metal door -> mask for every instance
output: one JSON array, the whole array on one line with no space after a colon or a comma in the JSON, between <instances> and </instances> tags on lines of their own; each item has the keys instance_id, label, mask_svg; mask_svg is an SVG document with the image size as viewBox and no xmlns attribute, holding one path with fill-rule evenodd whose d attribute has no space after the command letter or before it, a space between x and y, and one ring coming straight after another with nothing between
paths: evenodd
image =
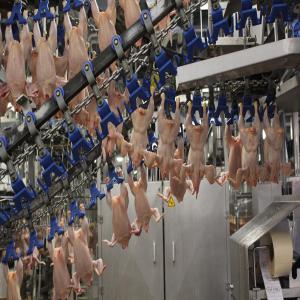
<instances>
[{"instance_id":1,"label":"metal door","mask_svg":"<svg viewBox=\"0 0 300 300\"><path fill-rule=\"evenodd\" d=\"M102 255L107 268L103 275L103 300L136 300L140 299L147 300L163 300L163 253L162 222L157 224L151 219L149 233L142 232L141 237L132 236L128 249L124 250L117 244L114 248L110 248L104 245L102 247ZM102 232L102 238L110 239L112 234L112 214L110 209L104 199L101 206L103 219ZM156 194L161 184L157 182L149 182L147 194L152 207L162 208L162 202L157 198ZM131 221L135 220L134 199L129 189L129 204L128 213ZM116 186L112 191L113 195L117 195L120 187Z\"/></svg>"},{"instance_id":2,"label":"metal door","mask_svg":"<svg viewBox=\"0 0 300 300\"><path fill-rule=\"evenodd\" d=\"M165 219L165 245L166 267L166 300L194 300L198 299L205 300L209 299L220 300L224 300L229 297L226 290L228 257L227 248L228 226L226 219L227 204L225 186L221 187L216 184L210 185L206 180L202 180L198 199L187 193L183 202L172 208L167 208Z\"/></svg>"}]
</instances>

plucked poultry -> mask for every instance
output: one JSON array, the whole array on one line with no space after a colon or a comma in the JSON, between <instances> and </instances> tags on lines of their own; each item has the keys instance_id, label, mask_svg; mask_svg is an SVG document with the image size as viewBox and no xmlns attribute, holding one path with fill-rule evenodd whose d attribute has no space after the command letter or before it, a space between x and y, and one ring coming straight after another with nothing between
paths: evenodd
<instances>
[{"instance_id":1,"label":"plucked poultry","mask_svg":"<svg viewBox=\"0 0 300 300\"><path fill-rule=\"evenodd\" d=\"M143 159L143 152L147 147L148 141L147 130L152 120L154 109L154 100L152 95L147 109L140 107L135 110L132 114L131 117L133 128L131 135L130 142L132 145L132 151L130 155L134 167L138 167Z\"/></svg>"},{"instance_id":2,"label":"plucked poultry","mask_svg":"<svg viewBox=\"0 0 300 300\"><path fill-rule=\"evenodd\" d=\"M8 265L6 263L4 266L4 274L7 281L7 300L22 300L20 292L21 285L23 280L23 263L20 257L15 263L14 261L14 268L10 269ZM16 249L17 254L20 254L20 249Z\"/></svg>"},{"instance_id":3,"label":"plucked poultry","mask_svg":"<svg viewBox=\"0 0 300 300\"><path fill-rule=\"evenodd\" d=\"M282 170L284 175L289 176L291 172L291 164L289 163L285 164L281 163L282 154L284 139L284 130L281 126L279 116L277 109L275 110L274 115L273 121L271 127L270 121L268 115L268 109L266 108L264 113L263 122L263 127L266 134L266 137L264 141L264 156L266 172L269 175L267 179L272 182L277 183Z\"/></svg>"},{"instance_id":4,"label":"plucked poultry","mask_svg":"<svg viewBox=\"0 0 300 300\"><path fill-rule=\"evenodd\" d=\"M131 226L128 215L127 211L129 202L128 191L126 186L124 182L120 184L120 195L112 197L111 191L107 191L106 198L108 204L112 210L112 217L113 233L111 241L107 240L102 241L112 248L117 243L119 243L123 249L127 248L132 234L134 231Z\"/></svg>"},{"instance_id":5,"label":"plucked poultry","mask_svg":"<svg viewBox=\"0 0 300 300\"><path fill-rule=\"evenodd\" d=\"M149 223L152 216L156 222L159 222L163 216L159 211L158 208L150 208L149 201L147 197L147 178L146 171L143 165L140 165L139 170L140 168L140 174L141 178L137 181L134 181L132 175L128 174L127 180L131 191L135 199L135 203L136 219L132 226L136 229L136 234L144 229L147 233L149 229Z\"/></svg>"},{"instance_id":6,"label":"plucked poultry","mask_svg":"<svg viewBox=\"0 0 300 300\"><path fill-rule=\"evenodd\" d=\"M47 40L46 37L42 37L40 29L38 22L34 22L34 37L36 45L37 54L36 69L37 85L39 93L39 101L38 105L42 105L45 101L51 97L57 85L62 85L63 79L59 80L56 75L56 70L54 57L54 53L57 47L57 26L55 20L52 20L50 27L49 36Z\"/></svg>"},{"instance_id":7,"label":"plucked poultry","mask_svg":"<svg viewBox=\"0 0 300 300\"><path fill-rule=\"evenodd\" d=\"M164 194L158 193L157 195L165 201L168 202L171 196L175 197L179 203L183 201L185 193L188 189L193 194L193 186L191 180L187 179L186 173L187 173L185 164L183 166L184 154L184 143L183 139L180 135L177 140L177 148L174 155L175 162L177 160L176 167L171 169L170 174L170 186L165 188Z\"/></svg>"},{"instance_id":8,"label":"plucked poultry","mask_svg":"<svg viewBox=\"0 0 300 300\"><path fill-rule=\"evenodd\" d=\"M242 168L238 169L235 181L233 178L227 178L235 189L239 189L241 183L244 179L248 185L253 187L256 186L260 175L259 172L260 172L259 167L257 161L257 151L260 139L261 129L261 124L258 113L258 105L255 101L254 106L255 111L254 120L252 126L247 128L245 125L243 113L243 106L241 102L239 105L240 113L239 117L238 126L240 134L240 138L242 143Z\"/></svg>"},{"instance_id":9,"label":"plucked poultry","mask_svg":"<svg viewBox=\"0 0 300 300\"><path fill-rule=\"evenodd\" d=\"M115 22L116 24L116 13L115 0L108 0L107 10L103 12L99 11L99 8L96 0L91 0L91 6L93 18L99 31L98 36L99 47L101 52L106 48L111 45L112 39L113 36L116 35Z\"/></svg>"},{"instance_id":10,"label":"plucked poultry","mask_svg":"<svg viewBox=\"0 0 300 300\"><path fill-rule=\"evenodd\" d=\"M190 147L188 156L188 160L187 171L190 179L192 180L194 191L197 198L199 191L200 183L204 176L206 176L207 180L212 184L216 181L215 168L213 165L205 165L205 160L204 149L208 133L209 128L207 110L206 105L203 109L203 113L202 124L197 125L193 125L192 120L192 104L190 101L188 105L188 110L185 122L185 125L187 137L190 143Z\"/></svg>"},{"instance_id":11,"label":"plucked poultry","mask_svg":"<svg viewBox=\"0 0 300 300\"><path fill-rule=\"evenodd\" d=\"M87 218L85 216L80 219L81 228L77 230L74 230L73 226L68 226L68 237L69 241L73 247L74 254L74 258L75 272L72 277L76 292L81 292L80 283L81 279L86 285L91 286L93 279L93 272L94 270L99 277L101 275L106 267L103 263L102 259L92 260L92 258L88 247L89 225ZM81 209L83 212L83 208L81 205Z\"/></svg>"},{"instance_id":12,"label":"plucked poultry","mask_svg":"<svg viewBox=\"0 0 300 300\"><path fill-rule=\"evenodd\" d=\"M87 19L84 6L79 11L79 23L78 27L72 26L70 18L68 13L65 13L64 18L64 26L66 33L66 38L69 44L68 49L68 80L72 79L76 75L80 72L84 63L88 61L89 57L86 43L87 31ZM74 116L75 121L82 125L88 126L90 133L93 133L94 125L90 126L89 121L90 123L88 111L84 108L83 108L80 113ZM84 99L88 94L88 89L86 88L81 91L72 101L70 105L71 109L72 109ZM97 114L97 111L91 111L92 114ZM89 106L87 109L89 110Z\"/></svg>"},{"instance_id":13,"label":"plucked poultry","mask_svg":"<svg viewBox=\"0 0 300 300\"><path fill-rule=\"evenodd\" d=\"M6 26L5 36L6 42L7 59L6 70L6 78L8 87L10 91L12 103L15 108L16 106L16 101L21 95L26 94L26 83L25 64L25 60L24 49L25 45L23 45L21 39L21 42L14 40L13 36L12 27L10 26ZM15 71L18 70L18 72Z\"/></svg>"},{"instance_id":14,"label":"plucked poultry","mask_svg":"<svg viewBox=\"0 0 300 300\"><path fill-rule=\"evenodd\" d=\"M68 240L66 234L61 235L63 236L58 236L52 241L48 241L48 249L51 259L53 263L53 288L54 286L53 300L68 300L70 292L71 284L71 280L69 272L67 267L68 255ZM56 245L53 247L53 243Z\"/></svg>"},{"instance_id":15,"label":"plucked poultry","mask_svg":"<svg viewBox=\"0 0 300 300\"><path fill-rule=\"evenodd\" d=\"M220 185L224 184L227 179L230 178L230 183L234 185L236 181L237 172L242 166L242 145L241 141L240 136L234 137L231 133L230 126L226 124L225 130L225 134L226 146L228 150L229 154L228 165L228 171L224 174L222 175L220 180L219 181ZM235 188L239 188L239 186L232 186Z\"/></svg>"},{"instance_id":16,"label":"plucked poultry","mask_svg":"<svg viewBox=\"0 0 300 300\"><path fill-rule=\"evenodd\" d=\"M131 1L125 0L120 0L120 5L124 11L125 23L125 25L127 29L131 27L139 18L141 13L141 10L139 4L140 1L138 0L129 0Z\"/></svg>"},{"instance_id":17,"label":"plucked poultry","mask_svg":"<svg viewBox=\"0 0 300 300\"><path fill-rule=\"evenodd\" d=\"M170 171L174 166L175 140L179 131L180 123L180 112L179 107L180 101L178 97L176 100L176 108L175 112L174 119L170 119L166 117L165 110L165 94L162 94L161 100L162 99L160 108L158 112L158 119L157 117L158 125L159 139L157 153L157 161L160 169L162 180L168 177Z\"/></svg>"}]
</instances>

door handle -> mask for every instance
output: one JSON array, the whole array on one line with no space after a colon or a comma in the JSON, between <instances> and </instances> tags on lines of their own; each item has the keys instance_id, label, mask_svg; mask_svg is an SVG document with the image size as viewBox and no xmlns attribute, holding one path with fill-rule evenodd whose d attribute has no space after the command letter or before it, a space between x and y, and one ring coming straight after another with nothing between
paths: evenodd
<instances>
[{"instance_id":1,"label":"door handle","mask_svg":"<svg viewBox=\"0 0 300 300\"><path fill-rule=\"evenodd\" d=\"M156 262L156 244L153 240L153 264L157 263Z\"/></svg>"},{"instance_id":2,"label":"door handle","mask_svg":"<svg viewBox=\"0 0 300 300\"><path fill-rule=\"evenodd\" d=\"M176 242L172 241L172 262L175 263L175 243Z\"/></svg>"}]
</instances>

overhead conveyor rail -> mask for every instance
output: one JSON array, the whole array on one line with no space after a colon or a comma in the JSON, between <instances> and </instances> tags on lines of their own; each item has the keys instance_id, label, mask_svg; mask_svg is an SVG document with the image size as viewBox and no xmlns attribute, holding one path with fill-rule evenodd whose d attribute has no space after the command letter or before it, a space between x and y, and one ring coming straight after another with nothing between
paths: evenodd
<instances>
[{"instance_id":1,"label":"overhead conveyor rail","mask_svg":"<svg viewBox=\"0 0 300 300\"><path fill-rule=\"evenodd\" d=\"M88 82L85 76L80 72L63 87L64 91L64 99L67 104L83 89L88 86ZM9 140L9 145L7 152L11 155L15 149L28 139L30 135L27 127L22 124L11 129L6 135ZM137 21L134 25L121 35L123 49L126 51L140 39L147 31L141 22ZM108 47L97 57L93 60L94 72L95 77L98 76L108 68L117 58L116 52L110 47ZM36 126L38 129L55 115L60 110L54 98L53 97L46 102L45 102L39 110L35 113L36 117ZM168 0L161 6L151 11L152 13L152 23L155 25L171 12L176 7L175 0Z\"/></svg>"},{"instance_id":2,"label":"overhead conveyor rail","mask_svg":"<svg viewBox=\"0 0 300 300\"><path fill-rule=\"evenodd\" d=\"M179 91L186 91L196 87L201 87L213 84L219 81L233 80L239 78L286 68L292 68L296 66L300 63L300 44L298 38L290 38L239 51L213 58L187 65L179 67L176 79L176 83Z\"/></svg>"}]
</instances>

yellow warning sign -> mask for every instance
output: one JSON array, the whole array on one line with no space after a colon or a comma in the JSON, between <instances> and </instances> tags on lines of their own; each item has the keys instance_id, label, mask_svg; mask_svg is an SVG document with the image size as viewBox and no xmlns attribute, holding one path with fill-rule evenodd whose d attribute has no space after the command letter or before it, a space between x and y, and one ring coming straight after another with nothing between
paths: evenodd
<instances>
[{"instance_id":1,"label":"yellow warning sign","mask_svg":"<svg viewBox=\"0 0 300 300\"><path fill-rule=\"evenodd\" d=\"M175 207L175 202L173 196L172 198L172 194L169 198L168 203L168 207L171 208Z\"/></svg>"}]
</instances>

